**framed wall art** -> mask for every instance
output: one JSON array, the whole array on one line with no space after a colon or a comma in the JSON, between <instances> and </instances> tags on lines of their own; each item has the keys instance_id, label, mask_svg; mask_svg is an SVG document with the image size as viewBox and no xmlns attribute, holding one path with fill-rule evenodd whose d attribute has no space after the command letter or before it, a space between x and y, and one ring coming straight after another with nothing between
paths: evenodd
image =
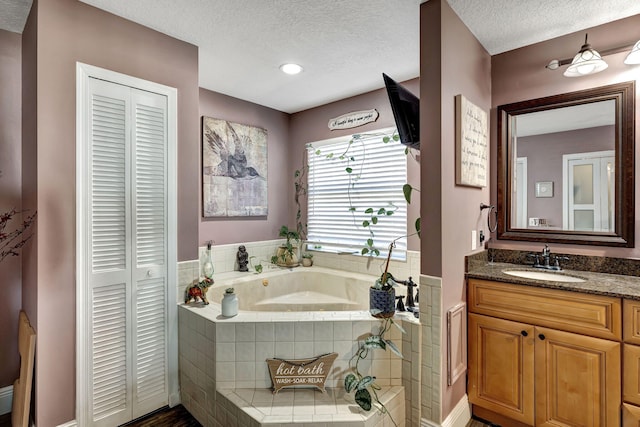
<instances>
[{"instance_id":1,"label":"framed wall art","mask_svg":"<svg viewBox=\"0 0 640 427\"><path fill-rule=\"evenodd\" d=\"M484 110L470 102L462 95L455 96L456 120L456 184L475 187L486 187L487 183L488 133L488 115Z\"/></svg>"},{"instance_id":2,"label":"framed wall art","mask_svg":"<svg viewBox=\"0 0 640 427\"><path fill-rule=\"evenodd\" d=\"M204 218L219 217L233 217L266 216L268 212L267 187L267 131L263 128L202 116L202 144L203 214Z\"/></svg>"}]
</instances>

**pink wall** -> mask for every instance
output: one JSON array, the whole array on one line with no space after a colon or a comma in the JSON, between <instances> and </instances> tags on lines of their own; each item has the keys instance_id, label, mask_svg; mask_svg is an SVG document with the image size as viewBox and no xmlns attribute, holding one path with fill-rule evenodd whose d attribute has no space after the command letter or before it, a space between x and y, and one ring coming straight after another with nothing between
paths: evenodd
<instances>
[{"instance_id":1,"label":"pink wall","mask_svg":"<svg viewBox=\"0 0 640 427\"><path fill-rule=\"evenodd\" d=\"M461 302L466 301L464 256L471 253L471 230L483 230L487 234L486 213L480 214L479 205L490 200L490 187L476 188L455 185L455 95L462 94L471 102L488 112L491 104L491 80L490 56L444 0L432 0L421 5L421 116L421 133L428 141L429 148L423 155L422 172L422 188L430 189L421 193L422 217L435 218L435 223L423 234L421 242L422 258L422 274L441 277L442 283L441 340L440 344L441 378L441 412L439 422L445 419L466 393L466 384L464 375L450 387L446 385L446 311ZM434 254L441 264L437 265L429 257ZM429 170L441 171L438 176Z\"/></svg>"},{"instance_id":2,"label":"pink wall","mask_svg":"<svg viewBox=\"0 0 640 427\"><path fill-rule=\"evenodd\" d=\"M639 39L640 15L631 17L497 55L491 57L491 69L492 87L491 100L492 104L491 125L492 203L496 203L497 125L496 109L499 105L573 91L640 79L640 66L630 66L622 64L627 52L604 57L609 65L608 69L597 74L578 78L568 78L563 76L564 67L554 72L543 68L551 59L564 59L573 56L584 42L584 35L588 32L590 44L597 50L603 50L635 43ZM558 252L581 254L586 255L636 258L640 257L640 245L636 244L636 248L611 248L580 245L570 245L554 244L552 250ZM540 251L540 244L526 242L504 241L496 241L494 247L498 248ZM636 242L640 241L640 186L636 185L635 190L636 215L635 232ZM638 108L640 97L636 88L636 141L640 131L640 108ZM640 158L640 149L636 143L636 166Z\"/></svg>"},{"instance_id":3,"label":"pink wall","mask_svg":"<svg viewBox=\"0 0 640 427\"><path fill-rule=\"evenodd\" d=\"M220 94L201 88L199 92L200 108L200 115L261 127L267 130L268 162L268 217L223 219L202 218L202 196L199 197L199 213L200 217L199 238L200 246L211 239L217 244L223 244L263 240L277 239L279 229L283 224L292 225L294 221L288 203L293 189L291 176L285 173L291 163L291 151L288 146L289 140L289 115L285 113L235 98ZM202 180L199 176L199 194L202 195ZM198 164L201 171L202 160Z\"/></svg>"},{"instance_id":4,"label":"pink wall","mask_svg":"<svg viewBox=\"0 0 640 427\"><path fill-rule=\"evenodd\" d=\"M600 127L538 135L518 138L517 157L527 157L527 207L528 217L541 218L547 219L548 227L562 228L563 222L562 210L563 202L563 155L567 154L614 150L615 126L600 126ZM548 181L553 182L553 197L546 198L536 197L535 186L538 181Z\"/></svg>"},{"instance_id":5,"label":"pink wall","mask_svg":"<svg viewBox=\"0 0 640 427\"><path fill-rule=\"evenodd\" d=\"M372 131L387 127L395 126L395 123L387 94L384 88L293 114L290 121L290 161L287 169L287 185L288 203L290 214L289 225L295 225L295 215L296 209L293 197L294 193L293 178L295 170L300 168L302 164L302 155L306 144L333 138ZM375 109L380 113L377 121L357 128L331 131L327 126L330 119L350 112ZM409 157L408 162L408 182L419 188L420 165ZM415 201L408 207L407 228L408 232L413 232L415 219L419 216L419 204ZM400 83L414 94L419 95L419 79L414 79ZM408 238L408 250L419 250L419 240L416 235ZM380 78L382 83L382 74L384 70L380 70ZM306 210L302 221L306 221Z\"/></svg>"},{"instance_id":6,"label":"pink wall","mask_svg":"<svg viewBox=\"0 0 640 427\"><path fill-rule=\"evenodd\" d=\"M0 29L0 86L2 94L0 98L0 215L14 208L21 210L21 50L21 35ZM0 388L11 384L19 375L19 362L17 340L18 314L22 305L21 266L21 257L9 257L0 263L0 326ZM17 215L9 224L5 232L13 231L21 221L21 215Z\"/></svg>"},{"instance_id":7,"label":"pink wall","mask_svg":"<svg viewBox=\"0 0 640 427\"><path fill-rule=\"evenodd\" d=\"M30 42L27 55L35 55L37 63L36 80L37 121L30 119L32 126L37 127L34 146L36 151L37 171L35 186L39 219L36 262L29 274L36 277L25 293L33 296L33 285L37 302L37 317L36 386L36 423L42 426L58 425L75 418L75 151L76 107L75 103L76 61L86 63L178 88L178 256L180 260L196 259L198 236L198 180L197 168L199 148L198 115L198 53L195 47L74 0L49 0L36 3L28 25L36 25L36 43Z\"/></svg>"}]
</instances>

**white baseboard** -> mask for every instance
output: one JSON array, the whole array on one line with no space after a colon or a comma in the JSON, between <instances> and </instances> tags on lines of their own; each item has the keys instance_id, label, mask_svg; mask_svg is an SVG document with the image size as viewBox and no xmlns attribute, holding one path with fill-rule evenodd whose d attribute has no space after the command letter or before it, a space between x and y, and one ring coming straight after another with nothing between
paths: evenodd
<instances>
[{"instance_id":1,"label":"white baseboard","mask_svg":"<svg viewBox=\"0 0 640 427\"><path fill-rule=\"evenodd\" d=\"M77 427L76 419L71 421L67 422L56 427Z\"/></svg>"},{"instance_id":2,"label":"white baseboard","mask_svg":"<svg viewBox=\"0 0 640 427\"><path fill-rule=\"evenodd\" d=\"M174 407L180 404L181 404L181 400L180 391L175 392L177 393L172 393L169 395L168 402L169 407L173 408Z\"/></svg>"},{"instance_id":3,"label":"white baseboard","mask_svg":"<svg viewBox=\"0 0 640 427\"><path fill-rule=\"evenodd\" d=\"M421 419L421 427L465 427L471 419L471 412L468 400L468 396L465 394L443 422L439 424L429 420Z\"/></svg>"},{"instance_id":4,"label":"white baseboard","mask_svg":"<svg viewBox=\"0 0 640 427\"><path fill-rule=\"evenodd\" d=\"M13 390L13 385L1 388L0 389L0 416L11 412L12 408Z\"/></svg>"}]
</instances>

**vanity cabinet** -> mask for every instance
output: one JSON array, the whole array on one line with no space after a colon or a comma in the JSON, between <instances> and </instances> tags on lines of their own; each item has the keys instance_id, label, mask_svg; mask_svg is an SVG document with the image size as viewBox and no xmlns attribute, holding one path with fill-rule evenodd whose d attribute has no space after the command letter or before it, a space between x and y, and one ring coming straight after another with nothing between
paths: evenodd
<instances>
[{"instance_id":1,"label":"vanity cabinet","mask_svg":"<svg viewBox=\"0 0 640 427\"><path fill-rule=\"evenodd\" d=\"M623 427L640 427L640 301L624 300L623 304L624 321L623 370L624 374L623 381L623 398L624 402L623 409Z\"/></svg>"},{"instance_id":2,"label":"vanity cabinet","mask_svg":"<svg viewBox=\"0 0 640 427\"><path fill-rule=\"evenodd\" d=\"M592 426L608 427L620 425L621 391L621 371L622 305L620 299L601 296L473 279L469 279L468 288L469 313L468 332L468 395L476 414L483 418L505 425L542 426Z\"/></svg>"}]
</instances>

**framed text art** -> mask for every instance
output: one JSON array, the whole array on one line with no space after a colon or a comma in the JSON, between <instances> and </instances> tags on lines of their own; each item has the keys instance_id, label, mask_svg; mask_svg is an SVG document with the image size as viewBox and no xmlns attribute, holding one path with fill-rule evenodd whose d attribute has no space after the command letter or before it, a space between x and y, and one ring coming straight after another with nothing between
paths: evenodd
<instances>
[{"instance_id":1,"label":"framed text art","mask_svg":"<svg viewBox=\"0 0 640 427\"><path fill-rule=\"evenodd\" d=\"M231 217L266 216L268 212L267 189L267 131L263 128L202 116L202 151L203 167L202 171L203 187L203 217Z\"/></svg>"},{"instance_id":2,"label":"framed text art","mask_svg":"<svg viewBox=\"0 0 640 427\"><path fill-rule=\"evenodd\" d=\"M484 110L470 102L462 95L457 95L455 99L456 111L456 184L475 187L486 187L487 183L488 133L488 115Z\"/></svg>"}]
</instances>

